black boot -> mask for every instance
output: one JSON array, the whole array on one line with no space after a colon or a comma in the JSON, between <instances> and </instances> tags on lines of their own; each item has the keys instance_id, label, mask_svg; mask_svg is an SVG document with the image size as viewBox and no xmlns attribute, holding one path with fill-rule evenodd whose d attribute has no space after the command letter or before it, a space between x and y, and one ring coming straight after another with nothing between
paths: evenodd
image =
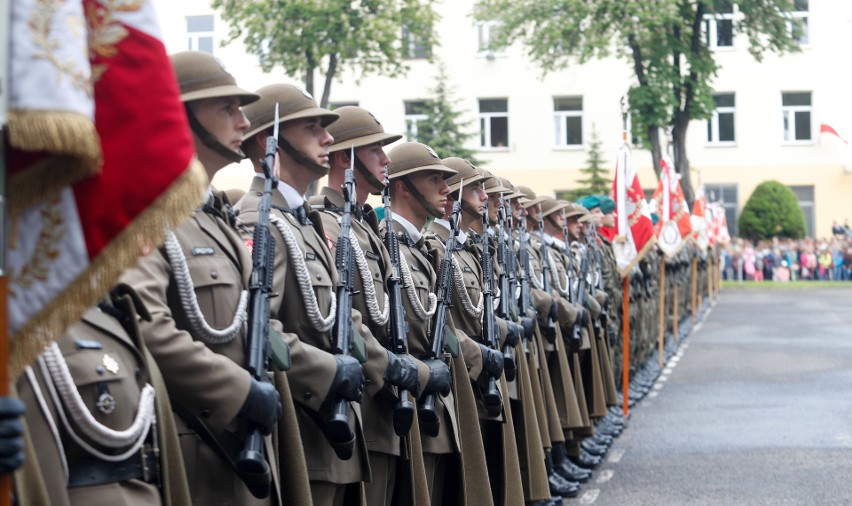
<instances>
[{"instance_id":1,"label":"black boot","mask_svg":"<svg viewBox=\"0 0 852 506\"><path fill-rule=\"evenodd\" d=\"M575 457L568 457L573 463L582 468L591 470L595 468L599 465L601 461L600 457L593 456L581 448L579 455Z\"/></svg>"},{"instance_id":2,"label":"black boot","mask_svg":"<svg viewBox=\"0 0 852 506\"><path fill-rule=\"evenodd\" d=\"M551 494L563 497L576 497L579 492L579 484L565 479L554 471L552 463L552 458L550 452L546 450L545 457L545 463L548 476L549 485Z\"/></svg>"},{"instance_id":3,"label":"black boot","mask_svg":"<svg viewBox=\"0 0 852 506\"><path fill-rule=\"evenodd\" d=\"M568 460L564 444L560 443L556 443L553 447L552 452L552 458L554 469L558 474L567 480L582 483L587 482L590 478L591 472L585 469L581 469Z\"/></svg>"},{"instance_id":4,"label":"black boot","mask_svg":"<svg viewBox=\"0 0 852 506\"><path fill-rule=\"evenodd\" d=\"M592 455L599 457L603 457L606 453L608 449L606 446L599 445L590 438L585 438L581 443L581 448L583 449Z\"/></svg>"}]
</instances>

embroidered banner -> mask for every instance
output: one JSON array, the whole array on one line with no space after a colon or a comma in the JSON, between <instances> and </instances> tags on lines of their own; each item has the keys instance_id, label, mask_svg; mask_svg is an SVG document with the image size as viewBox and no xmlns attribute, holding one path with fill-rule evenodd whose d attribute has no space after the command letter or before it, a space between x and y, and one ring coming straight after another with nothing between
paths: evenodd
<instances>
[{"instance_id":1,"label":"embroidered banner","mask_svg":"<svg viewBox=\"0 0 852 506\"><path fill-rule=\"evenodd\" d=\"M10 372L13 378L71 323L108 291L117 278L144 250L162 242L167 227L178 225L202 199L207 179L194 157L193 143L171 64L160 39L153 6L148 0L95 0L73 1L23 0L13 2L9 123L10 208L11 234L8 250L9 295Z\"/></svg>"},{"instance_id":2,"label":"embroidered banner","mask_svg":"<svg viewBox=\"0 0 852 506\"><path fill-rule=\"evenodd\" d=\"M680 176L676 174L669 160L665 156L661 161L661 173L657 188L652 198L651 209L659 216L659 220L655 228L660 248L668 257L674 257L687 242L690 238L692 230L689 209L680 185Z\"/></svg>"},{"instance_id":3,"label":"embroidered banner","mask_svg":"<svg viewBox=\"0 0 852 506\"><path fill-rule=\"evenodd\" d=\"M619 149L616 166L616 173L612 188L612 197L616 204L616 234L612 242L615 255L621 277L626 277L632 269L644 256L656 242L656 237L647 202L636 171L632 164L630 150L625 141Z\"/></svg>"}]
</instances>

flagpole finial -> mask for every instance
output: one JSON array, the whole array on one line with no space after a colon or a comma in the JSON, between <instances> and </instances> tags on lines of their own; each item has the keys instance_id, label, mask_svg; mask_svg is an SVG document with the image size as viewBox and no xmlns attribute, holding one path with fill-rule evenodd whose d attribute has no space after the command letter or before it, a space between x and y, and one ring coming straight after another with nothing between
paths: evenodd
<instances>
[{"instance_id":1,"label":"flagpole finial","mask_svg":"<svg viewBox=\"0 0 852 506\"><path fill-rule=\"evenodd\" d=\"M629 127L628 129L629 106L628 95L625 93L620 100L621 111L622 115L623 129L623 140L626 145L628 139L628 135Z\"/></svg>"}]
</instances>

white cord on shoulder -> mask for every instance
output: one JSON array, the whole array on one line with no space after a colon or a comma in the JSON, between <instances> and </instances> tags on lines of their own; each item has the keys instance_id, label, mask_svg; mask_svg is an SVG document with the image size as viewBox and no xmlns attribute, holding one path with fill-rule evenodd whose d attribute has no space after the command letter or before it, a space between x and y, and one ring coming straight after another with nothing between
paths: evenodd
<instances>
[{"instance_id":1,"label":"white cord on shoulder","mask_svg":"<svg viewBox=\"0 0 852 506\"><path fill-rule=\"evenodd\" d=\"M69 471L66 454L64 448L56 423L48 407L42 391L33 371L31 366L27 365L25 369L25 373L34 395L47 423L52 436L57 446L59 456L64 473L65 481L67 487L69 476ZM49 381L49 377L45 377L45 381Z\"/></svg>"},{"instance_id":2,"label":"white cord on shoulder","mask_svg":"<svg viewBox=\"0 0 852 506\"><path fill-rule=\"evenodd\" d=\"M361 277L366 303L370 317L379 326L383 326L389 321L389 297L387 293L384 293L384 310L379 310L374 283L372 277L372 272L370 271L366 261L365 256L354 231L350 228L350 241L357 266Z\"/></svg>"},{"instance_id":3,"label":"white cord on shoulder","mask_svg":"<svg viewBox=\"0 0 852 506\"><path fill-rule=\"evenodd\" d=\"M480 291L478 303L474 306L465 286L461 267L455 256L452 256L454 275L454 286L464 309L467 313L477 319L481 318L484 305L483 300L483 293Z\"/></svg>"},{"instance_id":4,"label":"white cord on shoulder","mask_svg":"<svg viewBox=\"0 0 852 506\"><path fill-rule=\"evenodd\" d=\"M420 320L425 321L431 319L435 312L437 307L437 296L430 291L428 295L429 303L429 310L425 309L422 304L416 290L405 255L400 254L400 268L403 279L403 284L414 312Z\"/></svg>"},{"instance_id":5,"label":"white cord on shoulder","mask_svg":"<svg viewBox=\"0 0 852 506\"><path fill-rule=\"evenodd\" d=\"M231 324L227 327L221 330L214 329L208 324L198 304L193 283L181 245L173 232L169 232L164 245L176 281L181 303L186 314L193 337L208 344L224 344L230 342L239 334L247 317L248 291L242 290L237 308Z\"/></svg>"},{"instance_id":6,"label":"white cord on shoulder","mask_svg":"<svg viewBox=\"0 0 852 506\"><path fill-rule=\"evenodd\" d=\"M290 226L285 219L275 215L270 215L270 222L274 224L281 234L288 252L289 259L292 261L302 297L305 304L305 310L314 328L319 332L326 332L332 329L335 320L337 303L335 292L330 293L331 303L327 318L323 317L319 308L307 268L304 257Z\"/></svg>"},{"instance_id":7,"label":"white cord on shoulder","mask_svg":"<svg viewBox=\"0 0 852 506\"><path fill-rule=\"evenodd\" d=\"M117 431L106 426L97 421L84 403L79 393L65 361L55 342L47 347L38 360L45 378L53 381L46 381L48 389L61 420L71 438L89 453L105 461L117 462L125 460L138 451L143 444L155 417L154 403L155 391L151 384L146 384L140 393L139 404L136 415L130 427L122 431ZM129 449L117 455L107 454L95 448L81 438L68 421L64 408L68 410L70 415L84 434L97 443L108 448L117 449L131 445Z\"/></svg>"},{"instance_id":8,"label":"white cord on shoulder","mask_svg":"<svg viewBox=\"0 0 852 506\"><path fill-rule=\"evenodd\" d=\"M555 286L558 292L565 297L569 297L569 293L568 289L569 285L569 281L567 277L567 269L565 275L565 280L564 285L561 281L557 269L556 262L552 256L548 255L548 258L554 283Z\"/></svg>"}]
</instances>

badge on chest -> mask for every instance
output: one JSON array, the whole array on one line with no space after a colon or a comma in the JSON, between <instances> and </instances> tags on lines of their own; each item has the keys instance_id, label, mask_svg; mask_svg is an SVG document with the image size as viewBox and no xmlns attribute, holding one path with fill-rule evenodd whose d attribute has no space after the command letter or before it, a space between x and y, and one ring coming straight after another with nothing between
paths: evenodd
<instances>
[{"instance_id":1,"label":"badge on chest","mask_svg":"<svg viewBox=\"0 0 852 506\"><path fill-rule=\"evenodd\" d=\"M192 256L207 256L214 255L215 251L213 247L207 246L201 246L197 247L192 247Z\"/></svg>"}]
</instances>

